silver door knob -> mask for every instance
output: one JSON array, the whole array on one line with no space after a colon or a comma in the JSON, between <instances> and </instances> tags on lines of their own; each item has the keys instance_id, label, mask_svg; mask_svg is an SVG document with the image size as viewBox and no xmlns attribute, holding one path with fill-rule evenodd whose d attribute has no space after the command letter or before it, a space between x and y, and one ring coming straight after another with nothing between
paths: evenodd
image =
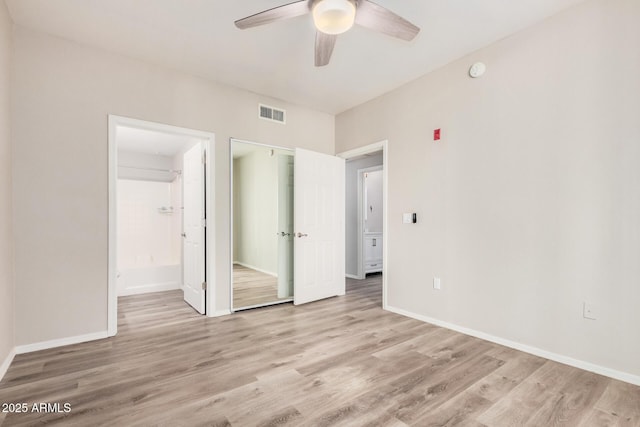
<instances>
[{"instance_id":1,"label":"silver door knob","mask_svg":"<svg viewBox=\"0 0 640 427\"><path fill-rule=\"evenodd\" d=\"M282 232L277 232L276 235L285 236L289 236L292 234L290 233L285 233L284 231Z\"/></svg>"},{"instance_id":2,"label":"silver door knob","mask_svg":"<svg viewBox=\"0 0 640 427\"><path fill-rule=\"evenodd\" d=\"M298 231L297 236L299 238L306 237L309 235L304 233L299 232Z\"/></svg>"}]
</instances>

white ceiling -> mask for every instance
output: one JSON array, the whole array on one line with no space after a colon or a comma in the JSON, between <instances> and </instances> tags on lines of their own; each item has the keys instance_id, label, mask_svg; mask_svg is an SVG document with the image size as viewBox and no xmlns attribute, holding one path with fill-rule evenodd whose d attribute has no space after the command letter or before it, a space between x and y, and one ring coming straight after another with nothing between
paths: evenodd
<instances>
[{"instance_id":1,"label":"white ceiling","mask_svg":"<svg viewBox=\"0 0 640 427\"><path fill-rule=\"evenodd\" d=\"M191 147L198 139L188 136L122 126L118 126L117 131L117 146L119 151L125 151L172 157L186 149Z\"/></svg>"},{"instance_id":2,"label":"white ceiling","mask_svg":"<svg viewBox=\"0 0 640 427\"><path fill-rule=\"evenodd\" d=\"M239 30L232 24L235 20L293 0L6 0L14 22L20 25L114 52L164 65L203 77L297 104L332 113L338 113L378 96L441 66L544 19L583 0L374 0L379 4L397 13L423 29L413 42L400 41L357 26L339 37L330 65L319 68L314 67L314 30L310 14L248 30Z\"/></svg>"}]
</instances>

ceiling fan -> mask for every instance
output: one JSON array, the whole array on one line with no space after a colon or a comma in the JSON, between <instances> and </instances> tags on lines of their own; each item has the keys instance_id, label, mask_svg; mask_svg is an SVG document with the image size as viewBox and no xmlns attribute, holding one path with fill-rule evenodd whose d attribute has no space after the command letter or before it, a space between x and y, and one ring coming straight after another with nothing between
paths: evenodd
<instances>
[{"instance_id":1,"label":"ceiling fan","mask_svg":"<svg viewBox=\"0 0 640 427\"><path fill-rule=\"evenodd\" d=\"M338 35L347 31L355 24L410 42L419 32L420 28L387 9L368 0L302 0L266 10L239 20L235 21L235 25L240 29L250 28L289 18L300 16L311 12L317 30L315 44L315 66L323 66L329 63L335 44Z\"/></svg>"}]
</instances>

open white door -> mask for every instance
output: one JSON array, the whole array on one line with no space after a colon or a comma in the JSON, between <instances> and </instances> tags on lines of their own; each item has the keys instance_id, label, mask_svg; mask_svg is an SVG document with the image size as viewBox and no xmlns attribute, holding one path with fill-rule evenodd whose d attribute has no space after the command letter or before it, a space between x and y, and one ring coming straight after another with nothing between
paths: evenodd
<instances>
[{"instance_id":1,"label":"open white door","mask_svg":"<svg viewBox=\"0 0 640 427\"><path fill-rule=\"evenodd\" d=\"M183 282L184 300L200 313L205 315L205 258L206 254L205 241L205 198L204 194L205 176L204 152L202 144L198 144L184 154L183 166Z\"/></svg>"},{"instance_id":2,"label":"open white door","mask_svg":"<svg viewBox=\"0 0 640 427\"><path fill-rule=\"evenodd\" d=\"M344 159L301 149L295 149L294 183L294 229L295 233L294 258L294 304L301 304L345 293L345 164Z\"/></svg>"}]
</instances>

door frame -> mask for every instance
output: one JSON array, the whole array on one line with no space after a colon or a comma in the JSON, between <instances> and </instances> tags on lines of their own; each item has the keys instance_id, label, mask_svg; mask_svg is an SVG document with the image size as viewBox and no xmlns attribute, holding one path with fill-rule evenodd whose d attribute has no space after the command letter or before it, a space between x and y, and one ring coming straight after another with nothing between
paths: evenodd
<instances>
[{"instance_id":1,"label":"door frame","mask_svg":"<svg viewBox=\"0 0 640 427\"><path fill-rule=\"evenodd\" d=\"M367 154L382 151L383 155L383 247L383 262L382 285L383 290L382 301L382 308L386 310L388 306L387 297L389 284L387 279L389 271L388 268L388 245L389 241L388 236L388 188L389 162L388 164L388 140L384 140L336 154L346 160L352 159ZM362 239L359 239L359 251L361 254L362 248ZM360 275L361 261L360 259L358 272ZM362 191L360 185L358 191ZM359 215L362 215L359 208ZM363 232L360 229L359 233Z\"/></svg>"},{"instance_id":2,"label":"door frame","mask_svg":"<svg viewBox=\"0 0 640 427\"><path fill-rule=\"evenodd\" d=\"M244 310L269 306L293 301L293 297L270 303L260 304L246 307L242 307L237 310L234 307L233 300L234 282L233 278L234 252L234 210L233 195L234 188L233 149L232 143L236 142L268 148L290 151L294 156L294 169L295 167L295 150L291 148L257 142L231 137L229 141L229 228L230 244L229 249L230 259L229 268L229 305L231 313Z\"/></svg>"},{"instance_id":3,"label":"door frame","mask_svg":"<svg viewBox=\"0 0 640 427\"><path fill-rule=\"evenodd\" d=\"M205 236L206 254L206 288L205 307L207 316L211 317L215 316L215 224L214 174L213 176L215 133L203 131L115 115L108 114L108 121L108 263L108 285L107 306L108 336L115 336L117 332L117 293L116 289L117 279L117 192L118 170L117 145L117 127L123 126L176 134L202 139L204 143L204 150L206 158L205 171L205 207L207 214L207 224Z\"/></svg>"},{"instance_id":4,"label":"door frame","mask_svg":"<svg viewBox=\"0 0 640 427\"><path fill-rule=\"evenodd\" d=\"M364 217L367 208L364 203L365 199L365 185L364 174L369 172L380 171L384 171L384 164L360 169L357 170L357 202L358 206L357 217L357 234L358 238L357 247L357 255L358 259L357 272L357 278L361 280L365 278L364 267L364 256L363 252L364 246ZM384 235L383 237L383 249L384 247ZM383 192L383 201L384 199L384 190ZM383 212L383 221L385 212ZM384 222L383 224L383 231L384 229ZM384 255L383 257L383 264L384 262Z\"/></svg>"}]
</instances>

